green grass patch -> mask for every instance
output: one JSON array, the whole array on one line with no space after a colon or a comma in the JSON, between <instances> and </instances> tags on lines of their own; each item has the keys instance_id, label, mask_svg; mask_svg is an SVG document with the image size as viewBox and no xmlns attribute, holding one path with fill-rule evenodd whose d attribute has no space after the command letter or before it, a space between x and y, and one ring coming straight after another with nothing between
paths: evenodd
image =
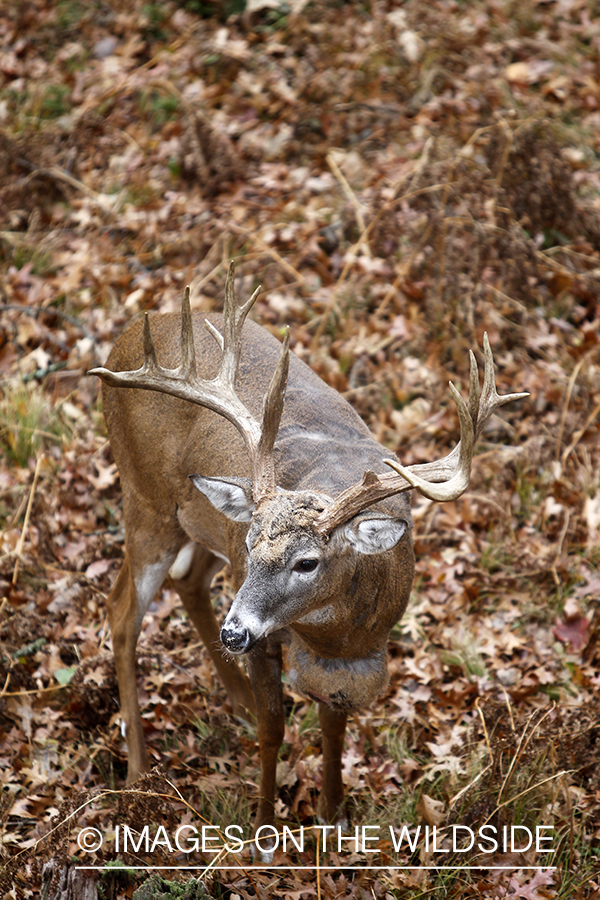
<instances>
[{"instance_id":1,"label":"green grass patch","mask_svg":"<svg viewBox=\"0 0 600 900\"><path fill-rule=\"evenodd\" d=\"M60 410L53 408L48 397L40 386L34 383L26 384L20 382L13 386L4 386L0 400L0 451L7 458L21 467L25 467L31 458L37 458L39 454L50 446L70 437L71 430Z\"/></svg>"},{"instance_id":2,"label":"green grass patch","mask_svg":"<svg viewBox=\"0 0 600 900\"><path fill-rule=\"evenodd\" d=\"M48 85L43 94L40 105L40 118L47 120L56 119L68 113L71 109L70 96L70 89L67 85L62 84L58 85Z\"/></svg>"}]
</instances>

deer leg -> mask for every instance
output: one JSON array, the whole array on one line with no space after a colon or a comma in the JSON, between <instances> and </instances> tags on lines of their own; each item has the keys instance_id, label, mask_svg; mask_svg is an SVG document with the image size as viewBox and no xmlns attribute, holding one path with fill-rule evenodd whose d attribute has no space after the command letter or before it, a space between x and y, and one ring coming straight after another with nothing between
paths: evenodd
<instances>
[{"instance_id":1,"label":"deer leg","mask_svg":"<svg viewBox=\"0 0 600 900\"><path fill-rule=\"evenodd\" d=\"M225 653L219 634L219 626L213 610L210 595L210 588L213 577L223 566L223 561L208 551L198 545L188 544L181 551L171 569L174 586L190 618L197 630L210 655L228 695L235 714L249 720L255 709L254 697L248 678L243 674L235 660Z\"/></svg>"},{"instance_id":2,"label":"deer leg","mask_svg":"<svg viewBox=\"0 0 600 900\"><path fill-rule=\"evenodd\" d=\"M146 554L141 552L140 532L128 547L122 568L107 601L107 607L110 626L121 707L121 713L128 752L128 765L127 782L131 783L150 768L146 749L141 720L137 688L136 646L144 615L159 589L173 559L172 554L167 557L163 553L151 563L146 562L152 553L151 545L145 544Z\"/></svg>"},{"instance_id":3,"label":"deer leg","mask_svg":"<svg viewBox=\"0 0 600 900\"><path fill-rule=\"evenodd\" d=\"M326 704L319 702L318 707L320 724L322 732L323 766L323 778L321 795L319 799L318 812L319 818L326 823L342 823L344 811L344 791L341 770L341 763L347 719L347 714L332 709Z\"/></svg>"},{"instance_id":4,"label":"deer leg","mask_svg":"<svg viewBox=\"0 0 600 900\"><path fill-rule=\"evenodd\" d=\"M258 808L255 823L255 834L262 825L274 825L275 813L276 770L278 754L284 737L285 719L283 704L283 692L281 680L282 662L281 643L275 639L268 638L260 641L256 648L248 654L249 674L256 701L257 719L257 731L260 760L260 778ZM260 842L263 849L260 854L263 862L272 862L273 851L269 849L269 838L263 835Z\"/></svg>"}]
</instances>

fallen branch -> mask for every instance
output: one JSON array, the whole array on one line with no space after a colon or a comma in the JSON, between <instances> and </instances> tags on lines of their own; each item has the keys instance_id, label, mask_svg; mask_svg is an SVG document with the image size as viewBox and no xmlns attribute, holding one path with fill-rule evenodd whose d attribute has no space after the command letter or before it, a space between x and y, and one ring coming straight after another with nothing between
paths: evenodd
<instances>
[{"instance_id":1,"label":"fallen branch","mask_svg":"<svg viewBox=\"0 0 600 900\"><path fill-rule=\"evenodd\" d=\"M30 516L32 507L40 469L42 464L45 460L45 455L42 453L37 461L27 507L25 517L23 528L16 551L16 558L14 572L13 570L12 584L17 583L18 574L23 548L28 531Z\"/></svg>"}]
</instances>

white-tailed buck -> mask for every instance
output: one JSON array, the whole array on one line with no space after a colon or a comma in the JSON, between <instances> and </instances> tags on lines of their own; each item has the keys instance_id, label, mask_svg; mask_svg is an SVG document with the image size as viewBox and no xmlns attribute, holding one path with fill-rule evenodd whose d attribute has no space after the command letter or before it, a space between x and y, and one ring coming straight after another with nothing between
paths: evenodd
<instances>
[{"instance_id":1,"label":"white-tailed buck","mask_svg":"<svg viewBox=\"0 0 600 900\"><path fill-rule=\"evenodd\" d=\"M450 384L460 418L461 440L449 455L438 461L404 468L376 442L356 412L288 349L261 327L246 319L256 294L241 307L235 302L232 265L227 278L224 316L191 314L187 290L180 315L147 315L127 329L110 354L106 367L91 370L103 379L103 404L110 440L122 483L126 541L125 561L107 602L128 752L128 782L149 769L137 696L135 651L143 617L168 574L218 670L236 714L256 713L261 770L256 827L274 822L276 761L285 730L281 677L283 643L288 645L289 678L295 691L318 702L323 739L323 780L318 812L329 823L343 820L342 754L347 715L368 706L388 684L386 645L389 631L405 611L414 574L410 506L406 492L414 488L433 500L456 499L468 487L474 443L497 407L527 394L497 395L490 344L484 339L485 369L482 391L472 353L468 404ZM208 593L212 578L227 560L237 593L220 631ZM245 653L249 682L233 657Z\"/></svg>"}]
</instances>

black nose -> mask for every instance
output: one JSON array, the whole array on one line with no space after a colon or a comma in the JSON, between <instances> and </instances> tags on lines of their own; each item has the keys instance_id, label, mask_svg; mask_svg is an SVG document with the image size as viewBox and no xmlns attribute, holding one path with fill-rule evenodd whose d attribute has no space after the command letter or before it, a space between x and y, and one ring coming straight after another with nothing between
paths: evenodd
<instances>
[{"instance_id":1,"label":"black nose","mask_svg":"<svg viewBox=\"0 0 600 900\"><path fill-rule=\"evenodd\" d=\"M222 642L226 649L233 653L243 653L250 648L251 640L251 636L249 631L235 620L231 622L223 625L220 632L220 637Z\"/></svg>"}]
</instances>

